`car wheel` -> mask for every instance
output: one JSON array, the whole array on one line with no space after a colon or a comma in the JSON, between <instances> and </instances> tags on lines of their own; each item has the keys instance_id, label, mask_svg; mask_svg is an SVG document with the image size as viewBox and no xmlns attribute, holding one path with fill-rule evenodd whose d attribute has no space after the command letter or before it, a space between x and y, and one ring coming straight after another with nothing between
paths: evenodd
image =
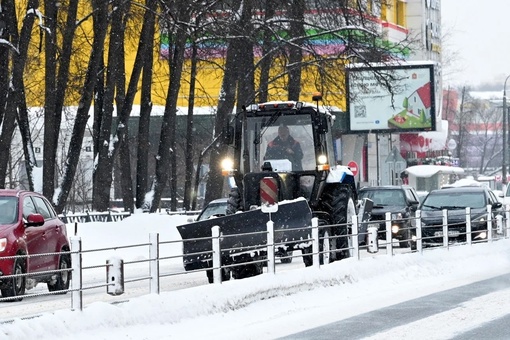
<instances>
[{"instance_id":1,"label":"car wheel","mask_svg":"<svg viewBox=\"0 0 510 340\"><path fill-rule=\"evenodd\" d=\"M16 258L13 268L13 275L17 275L16 276L8 280L6 288L2 289L1 290L2 297L19 297L8 301L21 301L22 297L25 293L26 281L26 276L18 276L26 273L26 268L24 260L20 259L21 258Z\"/></svg>"},{"instance_id":2,"label":"car wheel","mask_svg":"<svg viewBox=\"0 0 510 340\"><path fill-rule=\"evenodd\" d=\"M51 292L58 291L63 291L62 294L65 294L69 288L71 275L70 271L69 271L71 267L71 263L69 255L61 255L60 257L58 269L61 270L56 274L56 278L47 283L48 290Z\"/></svg>"},{"instance_id":3,"label":"car wheel","mask_svg":"<svg viewBox=\"0 0 510 340\"><path fill-rule=\"evenodd\" d=\"M289 258L280 258L281 263L287 264L291 263L293 259L292 257L287 257ZM292 255L292 253L289 254L289 252L285 251L282 256L286 257L287 256Z\"/></svg>"}]
</instances>

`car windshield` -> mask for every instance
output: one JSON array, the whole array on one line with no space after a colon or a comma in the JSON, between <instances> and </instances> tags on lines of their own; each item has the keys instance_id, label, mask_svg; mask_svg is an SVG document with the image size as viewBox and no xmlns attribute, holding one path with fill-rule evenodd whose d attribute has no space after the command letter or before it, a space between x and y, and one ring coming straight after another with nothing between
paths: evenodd
<instances>
[{"instance_id":1,"label":"car windshield","mask_svg":"<svg viewBox=\"0 0 510 340\"><path fill-rule=\"evenodd\" d=\"M359 195L361 199L365 198L369 198L373 201L374 205L387 206L405 206L406 204L404 194L401 190L385 189L379 189L375 190L362 190Z\"/></svg>"},{"instance_id":2,"label":"car windshield","mask_svg":"<svg viewBox=\"0 0 510 340\"><path fill-rule=\"evenodd\" d=\"M10 224L15 223L18 217L17 201L17 197L4 196L6 197L0 197L0 224Z\"/></svg>"},{"instance_id":3,"label":"car windshield","mask_svg":"<svg viewBox=\"0 0 510 340\"><path fill-rule=\"evenodd\" d=\"M227 203L226 202L224 203L212 203L207 206L202 212L198 218L199 221L209 219L211 216L216 215L225 215Z\"/></svg>"},{"instance_id":4,"label":"car windshield","mask_svg":"<svg viewBox=\"0 0 510 340\"><path fill-rule=\"evenodd\" d=\"M460 209L468 207L473 208L486 208L486 203L485 196L483 192L445 192L437 191L437 192L429 194L423 203L422 210L452 209Z\"/></svg>"}]
</instances>

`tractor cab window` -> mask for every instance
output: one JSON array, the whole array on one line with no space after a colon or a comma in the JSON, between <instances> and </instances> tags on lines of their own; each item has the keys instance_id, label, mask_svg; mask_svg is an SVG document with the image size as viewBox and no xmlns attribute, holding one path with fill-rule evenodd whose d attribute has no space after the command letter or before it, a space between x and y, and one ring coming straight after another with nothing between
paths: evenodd
<instances>
[{"instance_id":1,"label":"tractor cab window","mask_svg":"<svg viewBox=\"0 0 510 340\"><path fill-rule=\"evenodd\" d=\"M277 118L265 117L250 118L248 121L248 127L246 135L247 140L243 144L243 153L244 147L248 147L248 151L250 162L250 168L247 172L260 172L264 170L268 170L269 165L272 171L280 172L315 170L316 166L316 160L311 119L309 115L292 115L290 116L282 116Z\"/></svg>"}]
</instances>

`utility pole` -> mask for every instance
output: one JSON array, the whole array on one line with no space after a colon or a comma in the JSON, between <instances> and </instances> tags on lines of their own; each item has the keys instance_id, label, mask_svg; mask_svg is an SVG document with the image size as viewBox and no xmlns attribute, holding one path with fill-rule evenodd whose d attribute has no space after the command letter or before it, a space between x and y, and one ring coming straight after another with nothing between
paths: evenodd
<instances>
[{"instance_id":1,"label":"utility pole","mask_svg":"<svg viewBox=\"0 0 510 340\"><path fill-rule=\"evenodd\" d=\"M507 163L507 154L506 150L507 146L507 140L506 136L507 132L507 114L506 91L506 86L507 82L510 77L510 75L508 76L507 76L504 83L503 94L503 125L502 129L503 141L502 150L503 154L502 175L502 182L504 185L507 184L507 171L506 167Z\"/></svg>"}]
</instances>

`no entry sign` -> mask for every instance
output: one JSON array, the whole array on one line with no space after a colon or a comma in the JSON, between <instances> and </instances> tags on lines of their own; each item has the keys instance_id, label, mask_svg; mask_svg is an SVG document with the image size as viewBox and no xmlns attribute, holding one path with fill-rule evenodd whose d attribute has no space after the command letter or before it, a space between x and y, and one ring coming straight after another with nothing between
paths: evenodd
<instances>
[{"instance_id":1,"label":"no entry sign","mask_svg":"<svg viewBox=\"0 0 510 340\"><path fill-rule=\"evenodd\" d=\"M355 177L357 175L359 171L358 165L355 161L351 161L346 165L349 167Z\"/></svg>"}]
</instances>

